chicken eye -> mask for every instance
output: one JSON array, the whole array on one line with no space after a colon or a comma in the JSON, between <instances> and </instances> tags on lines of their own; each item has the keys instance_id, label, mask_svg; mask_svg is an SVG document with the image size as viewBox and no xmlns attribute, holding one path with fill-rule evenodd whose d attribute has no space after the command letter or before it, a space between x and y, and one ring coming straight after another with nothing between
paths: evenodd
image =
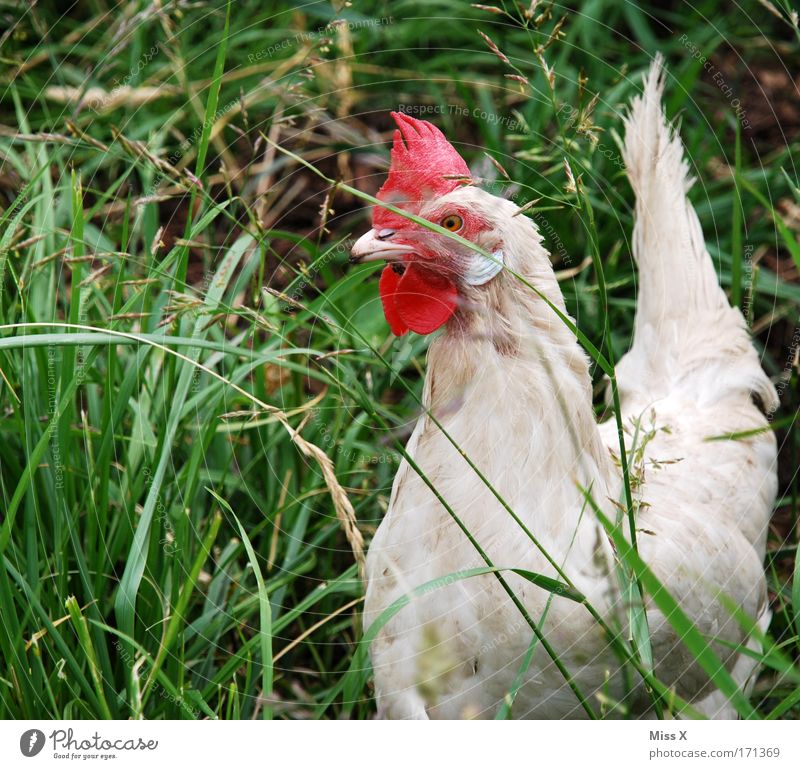
<instances>
[{"instance_id":1,"label":"chicken eye","mask_svg":"<svg viewBox=\"0 0 800 769\"><path fill-rule=\"evenodd\" d=\"M455 214L449 214L442 219L441 224L442 227L452 232L458 231L463 225L463 221L461 217Z\"/></svg>"}]
</instances>

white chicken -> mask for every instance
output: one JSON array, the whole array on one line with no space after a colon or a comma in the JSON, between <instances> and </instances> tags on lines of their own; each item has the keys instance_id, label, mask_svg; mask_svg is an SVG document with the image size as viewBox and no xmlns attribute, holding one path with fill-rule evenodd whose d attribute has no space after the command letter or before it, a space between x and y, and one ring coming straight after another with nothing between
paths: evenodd
<instances>
[{"instance_id":1,"label":"white chicken","mask_svg":"<svg viewBox=\"0 0 800 769\"><path fill-rule=\"evenodd\" d=\"M629 631L612 545L584 491L612 521L623 493L615 420L597 424L593 414L589 359L555 308L566 315L564 300L536 226L516 206L469 183L468 166L435 126L397 113L391 170L378 199L458 234L485 253L379 205L373 208L373 228L353 246L353 261L387 260L379 285L385 314L394 333L444 331L430 344L423 407L395 480L388 510L370 546L366 566L365 629L391 604L429 581L486 564L476 545L496 567L521 569L561 579L553 561L607 623ZM682 144L663 117L661 60L656 59L626 120L623 158L636 198L633 250L640 276L633 346L617 366L621 406L631 457L639 554L705 637L739 686L745 688L756 663L740 649L758 644L731 614L730 601L763 629L769 618L763 563L766 530L776 493L776 443L761 409L775 408L776 392L762 369L740 311L731 308L720 286L696 214L685 194L690 184ZM512 715L519 718L570 718L596 714L653 716L642 682L631 681L607 634L584 605L561 597L513 572L501 574L515 601L493 573L458 580L415 597L382 628L370 648L379 716L390 718L492 718L515 691ZM647 593L645 607L656 677L703 715L720 718L736 715L728 699L715 687ZM747 433L732 440L708 441L708 437ZM544 640L531 646L534 625Z\"/></svg>"}]
</instances>

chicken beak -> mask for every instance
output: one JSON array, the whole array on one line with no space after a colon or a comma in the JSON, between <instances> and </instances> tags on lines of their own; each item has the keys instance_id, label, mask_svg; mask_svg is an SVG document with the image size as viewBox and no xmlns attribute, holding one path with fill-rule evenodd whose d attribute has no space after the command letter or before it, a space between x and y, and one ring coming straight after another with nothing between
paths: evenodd
<instances>
[{"instance_id":1,"label":"chicken beak","mask_svg":"<svg viewBox=\"0 0 800 769\"><path fill-rule=\"evenodd\" d=\"M412 247L393 242L387 237L381 238L375 230L371 230L360 237L352 247L349 262L354 263L359 263L382 260L389 261L399 261L407 254L415 251Z\"/></svg>"}]
</instances>

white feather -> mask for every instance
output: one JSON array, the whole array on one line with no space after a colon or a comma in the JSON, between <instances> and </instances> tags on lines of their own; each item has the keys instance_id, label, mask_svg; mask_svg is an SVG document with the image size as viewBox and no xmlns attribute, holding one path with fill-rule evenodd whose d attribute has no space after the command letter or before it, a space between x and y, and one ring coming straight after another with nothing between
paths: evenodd
<instances>
[{"instance_id":1,"label":"white feather","mask_svg":"<svg viewBox=\"0 0 800 769\"><path fill-rule=\"evenodd\" d=\"M702 632L715 639L714 649L743 686L754 664L730 647L749 640L719 599L724 592L746 613L764 624L768 616L763 568L766 526L776 493L776 441L769 430L741 440L708 441L709 437L766 427L766 420L751 400L751 390L769 407L775 391L761 369L739 312L730 308L718 284L695 213L685 196L688 185L680 142L666 123L660 106L661 66L657 59L626 122L625 159L637 199L634 251L641 274L634 344L618 368L624 424L636 421L649 437L635 465L640 553ZM621 489L615 424L594 422L588 359L569 330L543 299L510 274L517 271L563 313L565 304L537 230L511 203L468 186L444 197L474 210L496 226L481 246L492 252L501 243L507 269L485 284L466 289L465 303L430 349L423 402L444 430L425 414L418 422L406 450L497 566L523 568L555 577L555 571L463 458L467 454L576 585L611 624L627 615L613 572L614 554L592 513L584 505L580 487L589 488L608 516L614 516ZM379 714L391 718L493 717L511 687L533 634L492 574L454 583L415 599L388 623L371 647ZM422 479L403 461L395 479L389 509L372 542L367 559L366 627L390 604L424 582L484 563ZM648 716L641 686L626 694L621 668L601 631L584 607L557 596L547 609L549 593L510 573L507 579L592 704L601 692ZM731 711L659 611L648 603L647 612L658 677L711 716L729 715ZM539 645L513 707L515 717L580 717L584 714L562 676ZM634 429L625 437L631 449Z\"/></svg>"}]
</instances>

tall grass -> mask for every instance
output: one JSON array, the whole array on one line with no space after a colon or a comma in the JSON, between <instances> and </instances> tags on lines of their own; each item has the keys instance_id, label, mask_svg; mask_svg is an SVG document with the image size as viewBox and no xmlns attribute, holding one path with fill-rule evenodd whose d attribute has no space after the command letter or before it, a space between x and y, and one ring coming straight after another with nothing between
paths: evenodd
<instances>
[{"instance_id":1,"label":"tall grass","mask_svg":"<svg viewBox=\"0 0 800 769\"><path fill-rule=\"evenodd\" d=\"M29 8L11 20L3 45L0 148L0 431L0 617L0 717L295 718L372 716L369 672L360 623L362 536L368 540L383 513L408 429L418 413L426 338L391 338L381 315L372 266L346 267L349 239L367 226L366 199L383 179L388 110L404 105L428 112L492 186L526 207L549 241L576 333L596 361L597 387L630 342L636 291L630 252L631 201L616 143L621 111L656 49L668 56L670 116L678 116L698 183L693 194L723 284L751 321L765 368L778 381L783 404L773 421L781 448L781 486L767 562L774 617L763 653L764 671L750 701L736 703L743 715L787 718L800 714L800 560L797 552L798 468L796 333L800 303L796 123L746 128L728 93L705 74L692 45L731 69L727 81L756 123L756 85L797 51L798 40L786 8L752 18L710 2L647 13L637 5L598 1L573 7L542 5L531 19L501 2L496 13L450 2L295 6L252 2L111 6L102 1L62 18L49 9ZM651 674L645 649L630 646L609 628L622 657L652 687L654 703L668 711L680 704ZM617 544L630 581L669 607L669 598L621 538ZM714 671L709 645L676 613L679 628L700 663ZM578 601L569 584L528 574L538 586ZM752 70L735 65L738 51Z\"/></svg>"}]
</instances>

